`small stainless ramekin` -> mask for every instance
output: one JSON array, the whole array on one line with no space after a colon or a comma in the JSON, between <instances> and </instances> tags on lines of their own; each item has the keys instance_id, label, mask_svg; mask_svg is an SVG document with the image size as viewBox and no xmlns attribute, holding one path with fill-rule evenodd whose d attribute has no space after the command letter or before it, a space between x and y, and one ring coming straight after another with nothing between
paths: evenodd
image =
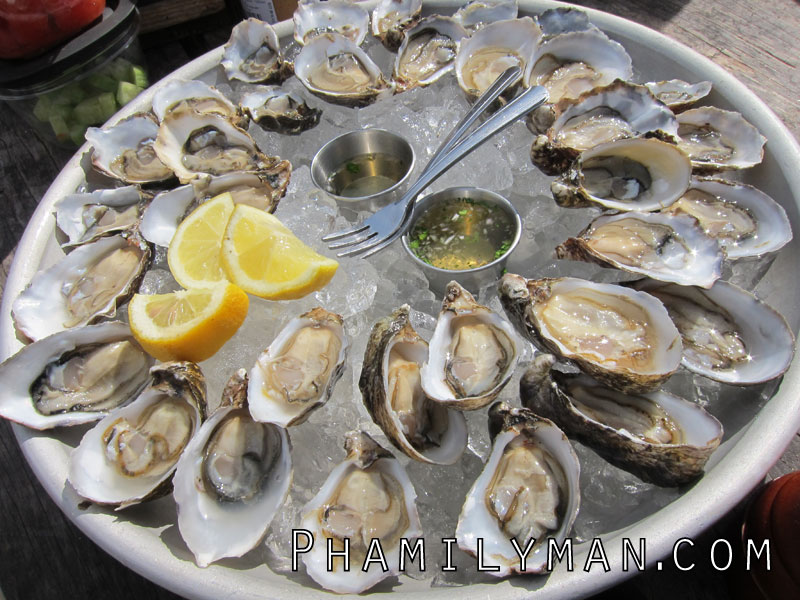
<instances>
[{"instance_id":1,"label":"small stainless ramekin","mask_svg":"<svg viewBox=\"0 0 800 600\"><path fill-rule=\"evenodd\" d=\"M379 128L368 128L343 134L326 143L315 155L311 164L311 176L313 184L326 192L338 202L340 207L358 211L368 210L373 211L390 202L399 199L406 185L415 163L415 154L409 142L397 134ZM388 154L400 159L406 167L405 173L397 183L380 192L360 197L344 197L333 193L329 186L329 179L343 163L358 156L378 152Z\"/></svg>"},{"instance_id":2,"label":"small stainless ramekin","mask_svg":"<svg viewBox=\"0 0 800 600\"><path fill-rule=\"evenodd\" d=\"M498 280L503 273L507 259L518 245L522 230L522 221L516 208L504 197L494 192L485 189L473 187L451 187L424 197L416 203L410 224L402 238L403 246L410 257L423 271L428 279L430 288L436 294L443 294L448 283L454 280L475 294L483 286ZM465 198L482 201L499 207L506 212L513 221L515 230L510 247L504 255L480 267L462 270L451 270L435 267L421 260L410 247L409 236L419 218L435 204L455 198Z\"/></svg>"}]
</instances>

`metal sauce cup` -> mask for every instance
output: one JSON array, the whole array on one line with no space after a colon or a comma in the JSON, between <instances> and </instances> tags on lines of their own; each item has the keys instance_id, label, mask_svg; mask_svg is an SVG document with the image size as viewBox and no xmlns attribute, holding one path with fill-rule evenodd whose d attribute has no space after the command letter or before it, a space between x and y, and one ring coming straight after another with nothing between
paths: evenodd
<instances>
[{"instance_id":1,"label":"metal sauce cup","mask_svg":"<svg viewBox=\"0 0 800 600\"><path fill-rule=\"evenodd\" d=\"M399 199L415 163L415 155L410 143L397 134L382 129L368 128L343 134L326 143L315 155L311 164L311 176L313 184L335 198L341 208L348 208L354 211L352 217L358 211L368 210L373 211L390 202ZM400 162L403 171L382 174L398 180L394 184L379 191L361 196L341 196L333 180L338 173L355 158L373 153L383 153ZM382 175L378 170L374 175Z\"/></svg>"},{"instance_id":2,"label":"metal sauce cup","mask_svg":"<svg viewBox=\"0 0 800 600\"><path fill-rule=\"evenodd\" d=\"M447 284L454 279L464 287L476 293L480 287L498 280L502 275L507 260L518 244L521 236L522 224L519 213L507 199L494 192L485 189L473 187L452 187L424 197L416 203L410 224L402 238L403 246L411 258L423 271L428 278L430 289L438 295L444 294ZM436 267L420 259L411 248L409 237L420 217L430 208L439 203L458 198L466 198L500 207L511 218L515 229L511 244L507 252L500 257L482 266L470 269L452 270Z\"/></svg>"}]
</instances>

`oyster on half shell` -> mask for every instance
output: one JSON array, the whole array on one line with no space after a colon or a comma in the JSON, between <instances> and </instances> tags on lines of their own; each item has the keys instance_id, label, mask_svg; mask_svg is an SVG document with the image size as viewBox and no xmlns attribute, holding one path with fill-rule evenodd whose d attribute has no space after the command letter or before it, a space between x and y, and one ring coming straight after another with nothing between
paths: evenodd
<instances>
[{"instance_id":1,"label":"oyster on half shell","mask_svg":"<svg viewBox=\"0 0 800 600\"><path fill-rule=\"evenodd\" d=\"M713 172L727 170L745 169L760 163L763 158L763 149L766 138L738 112L724 110L714 107L707 106L684 111L678 115L678 123L679 147L689 156L696 171L701 172Z\"/></svg>"},{"instance_id":2,"label":"oyster on half shell","mask_svg":"<svg viewBox=\"0 0 800 600\"><path fill-rule=\"evenodd\" d=\"M151 369L152 382L133 402L112 412L85 434L78 447L71 453L68 480L80 496L99 504L122 508L165 495L170 491L170 482L180 456L206 416L206 381L198 365L188 362L160 363Z\"/></svg>"},{"instance_id":3,"label":"oyster on half shell","mask_svg":"<svg viewBox=\"0 0 800 600\"><path fill-rule=\"evenodd\" d=\"M251 83L266 83L279 82L291 74L291 64L284 59L280 46L279 38L270 24L254 18L250 18L237 24L232 30L230 39L224 46L221 64L228 78Z\"/></svg>"},{"instance_id":4,"label":"oyster on half shell","mask_svg":"<svg viewBox=\"0 0 800 600\"><path fill-rule=\"evenodd\" d=\"M447 286L442 306L430 344L428 358L421 370L421 385L428 397L449 407L461 410L474 410L485 406L495 398L511 378L519 358L519 341L512 325L486 306L478 304L469 292L453 280Z\"/></svg>"},{"instance_id":5,"label":"oyster on half shell","mask_svg":"<svg viewBox=\"0 0 800 600\"><path fill-rule=\"evenodd\" d=\"M286 498L292 478L291 447L286 430L273 424L255 422L247 410L247 371L240 368L226 385L220 406L203 424L187 446L177 463L173 483L173 495L178 508L178 524L181 535L194 555L198 565L204 567L221 558L241 556L257 545L264 536L272 520Z\"/></svg>"},{"instance_id":6,"label":"oyster on half shell","mask_svg":"<svg viewBox=\"0 0 800 600\"><path fill-rule=\"evenodd\" d=\"M372 13L372 32L375 37L379 38L387 49L396 50L404 39L405 32L412 27L419 20L422 7L422 0L380 0Z\"/></svg>"},{"instance_id":7,"label":"oyster on half shell","mask_svg":"<svg viewBox=\"0 0 800 600\"><path fill-rule=\"evenodd\" d=\"M302 556L308 574L323 587L338 593L359 593L398 573L401 540L404 539L413 546L415 540L423 534L416 506L416 492L405 470L395 458L364 432L353 431L345 435L346 459L334 468L316 495L304 508L300 526L314 534L313 548ZM347 571L342 568L342 559L333 560L333 570L328 568L327 547L330 542L332 550L339 551L349 547L350 564ZM377 539L389 569L385 571L373 562L367 568L362 569L365 558L370 555Z\"/></svg>"},{"instance_id":8,"label":"oyster on half shell","mask_svg":"<svg viewBox=\"0 0 800 600\"><path fill-rule=\"evenodd\" d=\"M459 517L456 532L459 547L473 556L482 555L486 566L498 568L487 572L494 576L504 577L513 573L540 573L546 570L548 551L548 538L552 538L560 545L569 533L579 510L580 500L580 466L576 455L565 435L554 423L523 408L513 408L499 401L489 409L489 429L492 440L492 450L482 471L468 493ZM513 538L526 558L524 567L517 551L511 543Z\"/></svg>"},{"instance_id":9,"label":"oyster on half shell","mask_svg":"<svg viewBox=\"0 0 800 600\"><path fill-rule=\"evenodd\" d=\"M467 31L452 18L439 16L430 16L420 22L406 32L395 61L393 75L399 92L418 86L423 86L431 84L453 68L460 41L467 35Z\"/></svg>"},{"instance_id":10,"label":"oyster on half shell","mask_svg":"<svg viewBox=\"0 0 800 600\"><path fill-rule=\"evenodd\" d=\"M508 273L502 277L498 286L500 298L506 312L532 342L564 359L574 361L580 369L612 388L633 393L647 392L656 389L680 366L682 345L680 335L663 304L653 296L618 285L597 283L569 277L550 279L528 280L518 275Z\"/></svg>"},{"instance_id":11,"label":"oyster on half shell","mask_svg":"<svg viewBox=\"0 0 800 600\"><path fill-rule=\"evenodd\" d=\"M294 33L294 39L301 45L306 45L317 36L327 33L335 33L345 37L357 45L361 45L369 32L370 20L370 15L364 8L355 2L344 0L300 0L293 15Z\"/></svg>"},{"instance_id":12,"label":"oyster on half shell","mask_svg":"<svg viewBox=\"0 0 800 600\"><path fill-rule=\"evenodd\" d=\"M663 391L656 391L643 395L625 394L608 388L584 375L570 375L551 369L555 359L552 355L543 354L538 356L519 382L522 405L552 420L571 437L589 446L604 458L616 466L633 473L646 482L662 486L685 485L701 476L705 464L722 439L724 429L717 420L697 404Z\"/></svg>"},{"instance_id":13,"label":"oyster on half shell","mask_svg":"<svg viewBox=\"0 0 800 600\"><path fill-rule=\"evenodd\" d=\"M127 325L119 322L108 322L95 325L61 331L26 346L0 365L0 384L4 392L0 396L0 416L39 430L85 423L98 420L114 409L135 397L148 381L148 372L154 361L136 342Z\"/></svg>"},{"instance_id":14,"label":"oyster on half shell","mask_svg":"<svg viewBox=\"0 0 800 600\"><path fill-rule=\"evenodd\" d=\"M68 238L61 248L67 249L92 241L104 236L131 230L139 221L143 207L147 202L138 186L127 186L119 188L97 190L92 192L69 194L60 199L54 206L57 226Z\"/></svg>"},{"instance_id":15,"label":"oyster on half shell","mask_svg":"<svg viewBox=\"0 0 800 600\"><path fill-rule=\"evenodd\" d=\"M467 445L467 430L464 415L429 399L422 390L420 370L428 356L428 345L411 326L409 305L403 305L373 327L365 353L359 384L364 403L373 419L397 448L412 458L423 462L443 464L452 464L461 456Z\"/></svg>"}]
</instances>

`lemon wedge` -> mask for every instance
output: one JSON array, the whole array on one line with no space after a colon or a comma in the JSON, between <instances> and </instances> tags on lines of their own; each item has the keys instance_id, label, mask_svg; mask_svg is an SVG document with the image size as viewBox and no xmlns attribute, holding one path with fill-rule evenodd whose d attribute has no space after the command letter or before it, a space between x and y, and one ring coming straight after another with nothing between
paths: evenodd
<instances>
[{"instance_id":1,"label":"lemon wedge","mask_svg":"<svg viewBox=\"0 0 800 600\"><path fill-rule=\"evenodd\" d=\"M299 239L273 215L247 205L236 205L223 236L221 258L223 268L229 279L247 292L271 300L283 300L300 298L325 286L334 275L338 267L338 262L317 253Z\"/></svg>"},{"instance_id":2,"label":"lemon wedge","mask_svg":"<svg viewBox=\"0 0 800 600\"><path fill-rule=\"evenodd\" d=\"M234 210L234 203L230 193L224 193L199 206L180 223L170 243L167 256L170 271L177 282L185 288L199 287L226 280L220 261L220 249L223 235L229 219Z\"/></svg>"},{"instance_id":3,"label":"lemon wedge","mask_svg":"<svg viewBox=\"0 0 800 600\"><path fill-rule=\"evenodd\" d=\"M127 306L131 331L144 350L159 360L186 360L200 362L213 356L236 332L247 316L249 301L247 294L237 286L226 281L200 288L192 288L165 294L149 295L135 294Z\"/></svg>"}]
</instances>

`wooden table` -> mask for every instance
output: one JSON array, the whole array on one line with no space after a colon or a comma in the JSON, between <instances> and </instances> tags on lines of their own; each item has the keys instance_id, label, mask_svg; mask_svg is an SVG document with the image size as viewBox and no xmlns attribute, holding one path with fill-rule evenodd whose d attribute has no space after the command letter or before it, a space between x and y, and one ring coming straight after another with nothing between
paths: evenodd
<instances>
[{"instance_id":1,"label":"wooden table","mask_svg":"<svg viewBox=\"0 0 800 600\"><path fill-rule=\"evenodd\" d=\"M9 425L0 419L0 588L8 600L40 600L99 597L120 600L173 599L178 597L135 574L102 551L64 517L35 479L21 454ZM578 3L602 10L642 23L680 41L726 68L756 93L770 106L797 138L800 131L800 115L795 108L800 92L800 72L795 68L800 54L800 6L792 0L773 0L761 4L746 0L588 0ZM48 147L5 106L0 111L0 194L4 207L4 217L0 222L1 290L20 236L40 199L71 153ZM730 597L724 576L706 565L688 574L672 570L646 572L595 598L636 598L651 600L716 600ZM148 51L147 58L154 81L192 58L177 42ZM695 553L707 556L710 543L721 536L733 540L732 530L741 518L741 507L721 519L698 543ZM800 468L800 439L798 435L768 476L773 477ZM228 31L206 36L201 42L210 48L226 41Z\"/></svg>"}]
</instances>

